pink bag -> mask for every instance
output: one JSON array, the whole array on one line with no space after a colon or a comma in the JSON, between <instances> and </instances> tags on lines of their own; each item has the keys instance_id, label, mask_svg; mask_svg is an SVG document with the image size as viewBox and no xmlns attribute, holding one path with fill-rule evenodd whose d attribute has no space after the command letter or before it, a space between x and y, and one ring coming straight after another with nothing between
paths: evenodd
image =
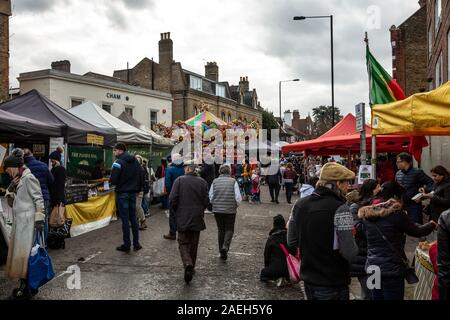
<instances>
[{"instance_id":1,"label":"pink bag","mask_svg":"<svg viewBox=\"0 0 450 320\"><path fill-rule=\"evenodd\" d=\"M300 266L301 262L300 253L299 249L297 249L297 252L295 257L289 253L285 246L282 244L280 244L281 249L282 249L286 256L288 269L290 277L290 281L295 284L300 282Z\"/></svg>"}]
</instances>

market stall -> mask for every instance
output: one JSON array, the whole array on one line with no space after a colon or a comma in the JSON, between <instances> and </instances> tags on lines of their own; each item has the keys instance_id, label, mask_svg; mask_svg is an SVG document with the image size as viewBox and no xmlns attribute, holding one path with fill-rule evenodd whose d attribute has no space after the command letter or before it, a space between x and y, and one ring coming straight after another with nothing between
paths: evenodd
<instances>
[{"instance_id":1,"label":"market stall","mask_svg":"<svg viewBox=\"0 0 450 320\"><path fill-rule=\"evenodd\" d=\"M117 141L116 133L111 130L100 128L85 121L65 110L35 90L27 93L0 105L0 111L5 111L22 116L35 119L55 129L54 135L61 138L62 144L66 145L67 172L70 177L66 184L66 192L70 201L70 193L76 180L83 182L75 187L83 190L82 192L89 196L73 198L66 208L66 217L73 220L72 228L77 235L83 233L76 230L93 230L93 228L82 228L83 225L97 221L104 221L106 212L112 216L115 212L115 199L109 194L102 203L104 208L99 210L98 201L92 192L93 186L86 183L84 173L85 164L94 163L99 157L104 158L104 146L111 146ZM44 149L38 149L42 157L50 152L50 144L47 136L47 142L43 141ZM72 210L73 206L81 206L85 211ZM103 226L99 222L96 226ZM40 158L45 162L45 157ZM85 218L81 219L84 213Z\"/></svg>"}]
</instances>

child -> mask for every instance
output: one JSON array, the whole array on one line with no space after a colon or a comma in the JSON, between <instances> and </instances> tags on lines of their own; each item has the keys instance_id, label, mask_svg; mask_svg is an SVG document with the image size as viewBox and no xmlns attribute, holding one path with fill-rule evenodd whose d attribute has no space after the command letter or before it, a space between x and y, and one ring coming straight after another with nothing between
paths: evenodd
<instances>
[{"instance_id":1,"label":"child","mask_svg":"<svg viewBox=\"0 0 450 320\"><path fill-rule=\"evenodd\" d=\"M256 171L258 170L253 170L251 180L252 178L252 199L251 203L261 204L260 197L260 177L258 172Z\"/></svg>"}]
</instances>

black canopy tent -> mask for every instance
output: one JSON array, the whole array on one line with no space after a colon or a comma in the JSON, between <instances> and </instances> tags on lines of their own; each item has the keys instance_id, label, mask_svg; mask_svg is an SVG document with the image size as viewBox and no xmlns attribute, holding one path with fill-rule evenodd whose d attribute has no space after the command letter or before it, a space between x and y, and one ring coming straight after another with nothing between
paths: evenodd
<instances>
[{"instance_id":1,"label":"black canopy tent","mask_svg":"<svg viewBox=\"0 0 450 320\"><path fill-rule=\"evenodd\" d=\"M44 123L40 121L17 115L0 109L0 141L29 142L38 142L48 140L48 137L58 137L61 132L60 128L57 126Z\"/></svg>"},{"instance_id":2,"label":"black canopy tent","mask_svg":"<svg viewBox=\"0 0 450 320\"><path fill-rule=\"evenodd\" d=\"M59 127L59 132L57 136L64 137L68 144L91 144L88 140L88 135L91 134L103 137L105 146L112 146L116 141L116 134L103 129L98 128L84 121L65 110L49 99L34 89L12 100L0 104L0 109L21 116L35 119L52 127Z\"/></svg>"}]
</instances>

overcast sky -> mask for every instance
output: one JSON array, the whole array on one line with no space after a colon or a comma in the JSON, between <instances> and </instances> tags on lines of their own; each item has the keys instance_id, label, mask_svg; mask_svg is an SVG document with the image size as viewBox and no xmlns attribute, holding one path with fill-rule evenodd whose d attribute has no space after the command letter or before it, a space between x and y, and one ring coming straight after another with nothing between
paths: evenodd
<instances>
[{"instance_id":1,"label":"overcast sky","mask_svg":"<svg viewBox=\"0 0 450 320\"><path fill-rule=\"evenodd\" d=\"M161 32L170 32L174 43L174 59L182 63L183 68L203 74L205 61L216 61L219 66L219 76L221 81L237 84L240 76L248 76L251 88L256 88L262 105L278 114L278 81L301 77L301 82L283 83L283 109L299 109L303 118L313 107L326 104L331 105L330 74L330 42L329 19L318 19L303 21L292 21L293 15L334 15L335 61L335 105L341 108L344 114L354 111L355 104L368 101L368 84L365 60L364 31L368 31L372 52L390 72L392 65L389 27L394 24L398 25L420 8L417 0L326 0L190 0L13 0L13 16L10 22L11 81L13 86L18 86L17 77L19 73L49 68L51 61L67 59L71 61L72 72L80 74L90 71L111 75L115 69L124 69L128 61L132 67L144 57L158 59L158 43Z\"/></svg>"}]
</instances>

